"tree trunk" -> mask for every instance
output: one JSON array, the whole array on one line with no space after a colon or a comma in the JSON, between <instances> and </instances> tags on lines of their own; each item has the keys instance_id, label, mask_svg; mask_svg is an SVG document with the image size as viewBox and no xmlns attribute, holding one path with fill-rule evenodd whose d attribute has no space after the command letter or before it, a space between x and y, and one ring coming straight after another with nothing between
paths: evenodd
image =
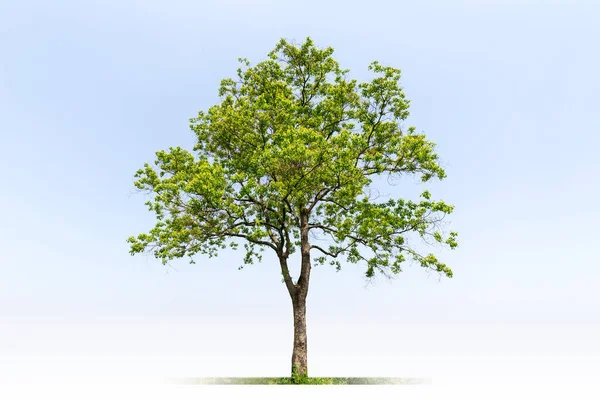
<instances>
[{"instance_id":1,"label":"tree trunk","mask_svg":"<svg viewBox=\"0 0 600 400\"><path fill-rule=\"evenodd\" d=\"M307 342L306 319L306 299L301 296L297 296L293 301L294 329L294 336L292 360L292 377L304 377L308 375L307 360Z\"/></svg>"},{"instance_id":2,"label":"tree trunk","mask_svg":"<svg viewBox=\"0 0 600 400\"><path fill-rule=\"evenodd\" d=\"M308 211L304 208L300 213L301 265L301 270L298 282L294 287L294 291L290 293L292 298L294 319L294 344L292 358L292 377L300 378L307 377L308 373L307 362L307 342L306 319L306 300L308 291L311 267L310 256L310 244L308 238Z\"/></svg>"}]
</instances>

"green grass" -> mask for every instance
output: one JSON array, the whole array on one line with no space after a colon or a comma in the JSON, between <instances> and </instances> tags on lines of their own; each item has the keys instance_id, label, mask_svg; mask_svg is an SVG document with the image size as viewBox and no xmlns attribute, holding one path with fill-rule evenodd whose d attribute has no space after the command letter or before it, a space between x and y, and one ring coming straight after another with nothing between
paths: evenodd
<instances>
[{"instance_id":1,"label":"green grass","mask_svg":"<svg viewBox=\"0 0 600 400\"><path fill-rule=\"evenodd\" d=\"M317 385L360 385L409 384L425 384L430 383L428 379L414 378L400 378L378 377L308 377L303 380L302 384ZM210 378L191 378L175 379L171 381L174 383L192 385L281 385L294 384L291 377L217 377Z\"/></svg>"}]
</instances>

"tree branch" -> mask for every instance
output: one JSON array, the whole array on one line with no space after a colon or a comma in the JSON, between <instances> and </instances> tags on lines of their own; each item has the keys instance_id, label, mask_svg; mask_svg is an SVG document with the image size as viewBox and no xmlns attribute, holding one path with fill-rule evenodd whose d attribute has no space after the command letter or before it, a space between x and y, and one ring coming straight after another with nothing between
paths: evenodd
<instances>
[{"instance_id":1,"label":"tree branch","mask_svg":"<svg viewBox=\"0 0 600 400\"><path fill-rule=\"evenodd\" d=\"M297 290L290 275L286 257L280 257L282 256L279 257L280 265L281 269L284 280L285 283L289 293L292 297L292 299L295 295Z\"/></svg>"}]
</instances>

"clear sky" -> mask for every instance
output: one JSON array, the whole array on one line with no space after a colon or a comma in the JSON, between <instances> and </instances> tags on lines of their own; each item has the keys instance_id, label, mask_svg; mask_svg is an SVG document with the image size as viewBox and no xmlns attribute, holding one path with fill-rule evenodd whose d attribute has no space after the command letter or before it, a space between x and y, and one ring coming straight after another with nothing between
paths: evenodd
<instances>
[{"instance_id":1,"label":"clear sky","mask_svg":"<svg viewBox=\"0 0 600 400\"><path fill-rule=\"evenodd\" d=\"M216 102L219 80L234 75L238 56L261 62L281 37L301 42L309 35L319 47L332 46L340 63L359 79L368 79L367 66L374 59L403 70L403 85L412 107L409 121L435 141L449 177L444 182L426 185L433 195L457 206L449 227L459 232L460 246L455 252L435 251L454 269L454 279L440 279L414 265L391 283L380 280L365 289L364 270L348 264L339 274L322 266L314 270L308 301L309 369L314 375L446 375L439 361L487 354L490 360L509 354L544 364L539 356L570 357L574 366L598 361L599 345L592 339L600 333L600 263L597 258L600 185L599 53L600 6L591 2L379 1L181 1L0 1L0 209L0 326L0 366L15 372L14 364L1 356L70 360L125 357L120 365L158 365L151 371L187 375L288 375L292 341L291 304L273 257L265 257L264 263L237 271L243 254L228 250L216 259L198 258L196 266L177 261L170 270L148 256L130 257L125 239L153 227L153 217L143 204L145 196L133 193L133 173L146 162L154 161L154 152L172 146L192 147L194 139L187 120ZM387 190L391 196L414 196L424 187L410 178Z\"/></svg>"}]
</instances>

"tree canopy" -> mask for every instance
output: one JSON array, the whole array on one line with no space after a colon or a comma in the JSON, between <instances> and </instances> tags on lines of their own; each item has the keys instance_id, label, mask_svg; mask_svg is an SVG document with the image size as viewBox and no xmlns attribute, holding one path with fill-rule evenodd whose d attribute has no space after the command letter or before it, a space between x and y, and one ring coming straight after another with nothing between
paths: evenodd
<instances>
[{"instance_id":1,"label":"tree canopy","mask_svg":"<svg viewBox=\"0 0 600 400\"><path fill-rule=\"evenodd\" d=\"M299 249L304 249L316 264L330 263L340 269L343 261L364 265L367 278L379 273L388 276L399 273L406 261L415 261L421 266L451 277L452 270L432 254L421 254L406 237L412 232L427 241L432 240L453 249L457 246L456 232L445 233L439 223L454 207L424 191L418 201L399 199L376 201L368 194L374 178L385 174L396 177L415 175L425 182L446 177L433 144L413 126L405 128L400 124L409 116L409 103L400 85L401 70L373 62L368 67L375 77L369 82L358 82L332 58L333 48L318 49L309 37L301 46L282 39L265 60L254 65L243 58L235 79L222 79L219 91L220 102L189 121L198 141L192 151L176 147L157 152L154 165L146 164L136 174L135 187L152 195L146 205L156 214L157 224L148 232L129 239L132 254L149 251L165 263L172 259L199 254L214 256L229 245L234 248L243 242L245 249L244 266L260 259L262 250L271 249L284 261ZM290 290L302 282L304 271L296 283L282 264L284 280ZM327 240L311 241L308 234Z\"/></svg>"}]
</instances>

